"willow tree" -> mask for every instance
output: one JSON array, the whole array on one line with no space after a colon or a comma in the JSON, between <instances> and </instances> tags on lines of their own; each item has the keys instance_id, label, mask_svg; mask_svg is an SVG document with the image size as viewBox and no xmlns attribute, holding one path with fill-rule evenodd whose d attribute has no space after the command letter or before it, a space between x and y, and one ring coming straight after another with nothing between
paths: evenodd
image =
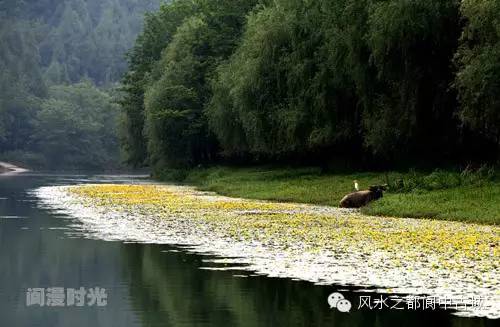
<instances>
[{"instance_id":1,"label":"willow tree","mask_svg":"<svg viewBox=\"0 0 500 327\"><path fill-rule=\"evenodd\" d=\"M453 76L451 61L456 48L459 31L458 2L454 0L436 1L417 0L413 1L399 0L373 2L369 8L368 27L366 37L377 76L377 89L372 96L371 106L365 111L364 119L365 143L373 152L391 157L412 151L422 154L429 154L444 150L454 142L454 134L457 124L453 118L453 112L456 108L455 95L449 91Z\"/></svg>"},{"instance_id":2,"label":"willow tree","mask_svg":"<svg viewBox=\"0 0 500 327\"><path fill-rule=\"evenodd\" d=\"M174 34L185 18L191 16L195 9L195 3L191 1L178 0L167 4L163 4L158 11L145 16L144 29L137 39L135 45L128 55L129 68L122 81L123 98L120 102L123 109L121 125L121 142L126 161L133 166L140 166L145 164L148 156L146 136L144 132L144 95L154 67L160 59L162 52L172 40Z\"/></svg>"},{"instance_id":3,"label":"willow tree","mask_svg":"<svg viewBox=\"0 0 500 327\"><path fill-rule=\"evenodd\" d=\"M460 117L465 124L490 139L500 147L500 18L500 2L496 0L462 0L461 11L466 23L460 40L461 44L456 56L456 61L459 67L459 71L455 82L461 106Z\"/></svg>"},{"instance_id":4,"label":"willow tree","mask_svg":"<svg viewBox=\"0 0 500 327\"><path fill-rule=\"evenodd\" d=\"M193 15L187 17L177 29L171 41L163 52L162 57L152 72L145 96L145 130L148 141L148 150L152 165L177 167L188 166L208 161L215 155L215 141L209 132L204 111L205 106L211 96L209 85L209 80L218 64L229 56L235 47L245 20L245 13L255 5L252 1L244 0L207 1L202 0L194 2L197 6Z\"/></svg>"},{"instance_id":5,"label":"willow tree","mask_svg":"<svg viewBox=\"0 0 500 327\"><path fill-rule=\"evenodd\" d=\"M341 52L347 48L340 35L324 33L332 15L341 15L340 11L335 12L323 2L288 1L274 2L250 14L241 44L229 62L220 67L213 83L214 95L208 112L210 123L227 153L232 154L244 152L272 157L311 153L345 141L357 133L356 122L356 102L353 83L344 70L345 59ZM337 62L332 58L338 55Z\"/></svg>"}]
</instances>

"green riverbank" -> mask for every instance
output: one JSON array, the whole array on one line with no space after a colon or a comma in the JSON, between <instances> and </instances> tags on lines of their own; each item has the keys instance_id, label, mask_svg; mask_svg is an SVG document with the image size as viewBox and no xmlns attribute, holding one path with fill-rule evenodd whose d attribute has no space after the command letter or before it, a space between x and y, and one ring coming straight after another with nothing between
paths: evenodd
<instances>
[{"instance_id":1,"label":"green riverbank","mask_svg":"<svg viewBox=\"0 0 500 327\"><path fill-rule=\"evenodd\" d=\"M371 215L401 217L428 218L471 222L496 225L500 224L500 179L497 172L492 169L484 168L459 171L437 170L430 172L409 171L404 173L398 172L325 173L315 168L292 169L259 167L251 168L212 167L192 170L187 172L164 171L156 176L162 180L182 179L188 184L197 186L199 189L212 191L228 196L288 202L298 202L337 206L342 197L353 190L353 180L357 180L362 190L370 185L387 183L391 186L382 199L362 209L363 213Z\"/></svg>"}]
</instances>

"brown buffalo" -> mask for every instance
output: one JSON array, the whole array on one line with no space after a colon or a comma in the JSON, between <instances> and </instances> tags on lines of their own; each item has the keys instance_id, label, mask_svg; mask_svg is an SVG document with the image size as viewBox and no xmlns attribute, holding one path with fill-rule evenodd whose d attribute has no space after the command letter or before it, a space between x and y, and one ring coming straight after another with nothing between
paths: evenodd
<instances>
[{"instance_id":1,"label":"brown buffalo","mask_svg":"<svg viewBox=\"0 0 500 327\"><path fill-rule=\"evenodd\" d=\"M379 185L375 186L370 186L369 190L366 190L354 192L347 195L340 201L340 207L345 208L359 208L366 205L370 202L378 199L383 197L383 191L385 191L387 187L386 185Z\"/></svg>"}]
</instances>

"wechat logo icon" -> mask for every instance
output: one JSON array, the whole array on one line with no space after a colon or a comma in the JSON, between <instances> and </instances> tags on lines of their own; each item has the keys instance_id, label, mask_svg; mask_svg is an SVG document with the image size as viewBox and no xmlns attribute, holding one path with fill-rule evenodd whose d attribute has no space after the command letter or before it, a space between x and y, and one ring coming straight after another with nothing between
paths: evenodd
<instances>
[{"instance_id":1,"label":"wechat logo icon","mask_svg":"<svg viewBox=\"0 0 500 327\"><path fill-rule=\"evenodd\" d=\"M329 305L331 309L336 308L337 308L338 311L343 312L349 312L352 306L349 300L345 299L343 295L341 293L335 292L329 295L327 300Z\"/></svg>"}]
</instances>

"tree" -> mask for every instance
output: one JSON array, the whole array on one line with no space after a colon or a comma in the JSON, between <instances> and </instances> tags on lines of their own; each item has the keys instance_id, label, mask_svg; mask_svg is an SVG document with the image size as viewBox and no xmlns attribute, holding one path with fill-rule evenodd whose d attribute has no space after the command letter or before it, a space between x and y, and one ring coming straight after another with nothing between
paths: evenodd
<instances>
[{"instance_id":1,"label":"tree","mask_svg":"<svg viewBox=\"0 0 500 327\"><path fill-rule=\"evenodd\" d=\"M91 88L90 83L108 89L118 81L126 69L125 53L132 45L142 26L143 13L158 8L160 0L65 0L10 0L0 2L0 155L6 155L41 151L48 156L51 148L55 149L67 140L56 140L56 134L52 134L53 140L46 139L49 135L43 134L37 126L49 126L58 118L57 113L61 114L60 119L67 118L69 126L74 126L76 131L93 133L93 131L79 125L73 119L89 113L89 109L73 103L76 99L51 95L58 85L76 84L75 89L81 89L80 81L89 79L84 84ZM91 119L100 119L92 123L105 125L109 129L101 130L113 144L117 137L106 132L111 131L116 132L112 125L103 119L115 119L108 115L95 113ZM92 161L103 164L118 152L106 146L108 153L97 153ZM90 151L87 158L83 157L79 160L64 160L61 162L76 165L78 161L89 165ZM110 97L96 92L95 97L111 101ZM109 106L98 105L99 110L109 110ZM51 94L47 94L47 85L51 86ZM95 147L95 151L103 151L100 145ZM63 137L67 131L61 130L59 136ZM116 115L116 110L110 110L109 114ZM42 139L48 142L44 145L40 144ZM68 112L72 117L65 116ZM87 105L94 105L91 101ZM88 137L81 135L82 139Z\"/></svg>"},{"instance_id":2,"label":"tree","mask_svg":"<svg viewBox=\"0 0 500 327\"><path fill-rule=\"evenodd\" d=\"M500 22L499 18L500 8L500 2L493 0L479 0L475 1L463 0L461 6L461 11L466 23L460 39L460 46L455 57L459 70L455 82L461 106L460 117L464 124L487 137L500 146Z\"/></svg>"},{"instance_id":3,"label":"tree","mask_svg":"<svg viewBox=\"0 0 500 327\"><path fill-rule=\"evenodd\" d=\"M455 134L457 123L453 121L453 112L456 107L453 93L448 92L453 77L450 63L457 45L459 30L458 1L452 0L431 2L423 0L412 1L394 0L376 2L370 8L368 22L369 28L366 36L374 65L377 71L378 89L373 96L373 101L364 116L365 134L365 143L373 152L392 157L403 152L410 153L414 150L421 154L430 154L447 149Z\"/></svg>"},{"instance_id":4,"label":"tree","mask_svg":"<svg viewBox=\"0 0 500 327\"><path fill-rule=\"evenodd\" d=\"M188 166L213 159L216 146L228 157L238 156L264 160L314 159L323 162L335 157L368 158L396 165L404 160L429 159L438 161L458 156L473 140L462 125L483 135L498 144L500 136L499 111L499 52L498 1L355 0L326 1L280 0L254 2L193 0L165 4L160 11L146 18L146 27L130 56L130 69L124 81L124 144L130 163L141 164L148 160L156 166Z\"/></svg>"},{"instance_id":5,"label":"tree","mask_svg":"<svg viewBox=\"0 0 500 327\"><path fill-rule=\"evenodd\" d=\"M33 126L33 118L40 97L45 97L46 89L39 66L38 53L36 45L38 36L34 32L33 27L29 22L6 19L0 21L0 77L0 152L10 151L27 147Z\"/></svg>"},{"instance_id":6,"label":"tree","mask_svg":"<svg viewBox=\"0 0 500 327\"><path fill-rule=\"evenodd\" d=\"M82 168L116 167L118 158L118 140L116 135L117 123L117 106L113 104L110 96L94 87L91 82L87 81L69 86L54 86L50 88L49 98L42 103L41 109L37 112L35 129L33 135L33 142L36 142L38 149L46 158L50 167L55 168L67 167Z\"/></svg>"},{"instance_id":7,"label":"tree","mask_svg":"<svg viewBox=\"0 0 500 327\"><path fill-rule=\"evenodd\" d=\"M140 164L146 157L143 146L147 135L148 153L150 162L155 165L186 166L208 161L214 154L215 143L208 130L204 109L210 97L209 79L220 61L226 59L232 52L237 42L245 20L245 13L253 7L253 3L248 1L201 1L176 1L162 7L158 13L148 18L145 29L131 55L131 69L124 80L126 96L122 102L125 112L125 138L133 142L125 142L130 162Z\"/></svg>"},{"instance_id":8,"label":"tree","mask_svg":"<svg viewBox=\"0 0 500 327\"><path fill-rule=\"evenodd\" d=\"M177 0L167 4L162 5L158 12L146 14L143 32L139 35L134 46L128 54L129 69L122 80L122 92L123 96L120 102L123 112L121 119L121 142L126 162L134 166L140 166L145 164L147 159L147 142L144 133L144 94L147 83L154 66L159 61L162 51L171 41L175 32L184 19L193 13L195 9L195 3L191 1L181 1Z\"/></svg>"},{"instance_id":9,"label":"tree","mask_svg":"<svg viewBox=\"0 0 500 327\"><path fill-rule=\"evenodd\" d=\"M225 149L232 154L242 150L274 157L298 154L303 155L318 153L324 158L346 152L351 155L361 151L362 143L372 153L384 158L391 158L398 153L415 150L421 153L444 148L456 129L456 124L450 124L456 104L453 93L447 92L453 77L450 64L456 45L458 33L458 5L452 0L438 2L393 0L372 2L364 0L327 1L309 2L290 0L282 0L273 2L250 15L241 44L226 65L221 67L214 85L215 92L209 112L211 125Z\"/></svg>"}]
</instances>

